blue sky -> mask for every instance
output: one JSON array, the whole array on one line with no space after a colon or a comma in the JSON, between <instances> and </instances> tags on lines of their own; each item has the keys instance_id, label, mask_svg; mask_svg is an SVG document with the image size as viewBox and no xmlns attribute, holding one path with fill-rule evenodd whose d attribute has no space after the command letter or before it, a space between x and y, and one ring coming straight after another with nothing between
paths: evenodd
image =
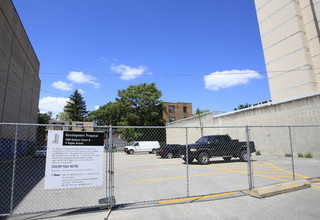
<instances>
[{"instance_id":1,"label":"blue sky","mask_svg":"<svg viewBox=\"0 0 320 220\"><path fill-rule=\"evenodd\" d=\"M162 91L162 100L166 102L189 102L193 104L193 112L198 108L223 111L231 111L240 104L254 103L270 99L270 95L254 2L253 0L230 0L226 1L200 0L98 0L91 1L72 0L12 0L40 62L41 91L39 108L41 112L51 111L55 114L62 111L68 97L77 89L81 91L89 110L93 110L98 106L115 100L118 90L125 89L130 85L155 82L158 89Z\"/></svg>"}]
</instances>

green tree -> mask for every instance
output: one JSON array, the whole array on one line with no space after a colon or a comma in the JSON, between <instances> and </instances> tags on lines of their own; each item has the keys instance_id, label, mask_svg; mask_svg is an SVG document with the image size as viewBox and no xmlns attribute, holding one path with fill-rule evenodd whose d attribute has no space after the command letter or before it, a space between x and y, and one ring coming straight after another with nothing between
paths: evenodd
<instances>
[{"instance_id":1,"label":"green tree","mask_svg":"<svg viewBox=\"0 0 320 220\"><path fill-rule=\"evenodd\" d=\"M69 115L65 112L61 112L57 114L56 117L57 120L68 121L69 119Z\"/></svg>"},{"instance_id":2,"label":"green tree","mask_svg":"<svg viewBox=\"0 0 320 220\"><path fill-rule=\"evenodd\" d=\"M234 111L239 110L251 107L252 105L247 103L244 105L240 104L242 105L238 105L238 107L233 109L236 110Z\"/></svg>"},{"instance_id":3,"label":"green tree","mask_svg":"<svg viewBox=\"0 0 320 220\"><path fill-rule=\"evenodd\" d=\"M162 95L161 91L156 88L155 83L148 84L144 83L139 85L134 86L130 86L125 90L119 90L116 100L119 104L121 115L119 125L126 126L163 126L165 122L162 117L162 113L165 108L164 104L160 99ZM143 128L144 129L134 128L126 128L122 130L123 134L123 138L130 141L144 141L142 140L165 142L165 129Z\"/></svg>"},{"instance_id":4,"label":"green tree","mask_svg":"<svg viewBox=\"0 0 320 220\"><path fill-rule=\"evenodd\" d=\"M67 104L64 108L64 112L67 116L67 118L72 120L75 121L83 121L86 119L88 111L86 109L86 104L82 96L78 91L79 90L75 90L75 92L70 96L70 100L66 102L68 103Z\"/></svg>"},{"instance_id":5,"label":"green tree","mask_svg":"<svg viewBox=\"0 0 320 220\"><path fill-rule=\"evenodd\" d=\"M197 111L193 114L195 115L204 114L202 113L210 112L210 110L201 110L197 109Z\"/></svg>"},{"instance_id":6,"label":"green tree","mask_svg":"<svg viewBox=\"0 0 320 220\"><path fill-rule=\"evenodd\" d=\"M48 113L38 113L38 124L49 124L49 122L52 118L52 112L49 111Z\"/></svg>"},{"instance_id":7,"label":"green tree","mask_svg":"<svg viewBox=\"0 0 320 220\"><path fill-rule=\"evenodd\" d=\"M162 118L162 112L165 108L164 104L160 99L162 95L161 91L156 88L155 83L148 84L144 83L139 85L134 86L130 86L125 90L118 90L118 96L116 99L122 112L121 118L120 125L127 126L163 126L165 122Z\"/></svg>"},{"instance_id":8,"label":"green tree","mask_svg":"<svg viewBox=\"0 0 320 220\"><path fill-rule=\"evenodd\" d=\"M36 143L35 147L41 146L46 145L46 131L47 127L45 126L37 126ZM49 124L49 122L52 118L52 113L50 112L46 113L38 113L38 124ZM34 150L33 153L35 150L35 148L32 150Z\"/></svg>"},{"instance_id":9,"label":"green tree","mask_svg":"<svg viewBox=\"0 0 320 220\"><path fill-rule=\"evenodd\" d=\"M88 116L87 120L90 121L94 121L98 124L96 125L110 125L117 126L120 121L121 117L121 115L120 104L117 102L110 102L107 104L102 106L98 109L89 113Z\"/></svg>"},{"instance_id":10,"label":"green tree","mask_svg":"<svg viewBox=\"0 0 320 220\"><path fill-rule=\"evenodd\" d=\"M39 150L41 146L45 146L47 141L46 135L47 131L47 126L40 126L43 125L49 124L49 122L52 118L52 112L48 111L50 112L44 113L38 113L38 118L37 120L39 125L36 128L36 139L32 146L28 149L28 154L29 156L34 155L35 152L38 148Z\"/></svg>"}]
</instances>

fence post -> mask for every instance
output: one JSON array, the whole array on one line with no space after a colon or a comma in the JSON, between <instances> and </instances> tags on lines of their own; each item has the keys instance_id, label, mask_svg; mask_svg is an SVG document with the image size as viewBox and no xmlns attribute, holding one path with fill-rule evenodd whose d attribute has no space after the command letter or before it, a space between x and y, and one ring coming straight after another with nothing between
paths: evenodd
<instances>
[{"instance_id":1,"label":"fence post","mask_svg":"<svg viewBox=\"0 0 320 220\"><path fill-rule=\"evenodd\" d=\"M15 138L14 151L13 166L12 170L13 170L12 174L12 178L11 193L10 212L10 216L11 215L13 211L14 191L15 178L16 164L17 149L18 139L18 125L16 125L15 134Z\"/></svg>"},{"instance_id":2,"label":"fence post","mask_svg":"<svg viewBox=\"0 0 320 220\"><path fill-rule=\"evenodd\" d=\"M246 133L247 149L247 154L248 170L248 176L249 186L249 190L253 189L252 173L251 162L251 152L249 140L250 140L249 137L249 127L247 124L245 131L246 129Z\"/></svg>"},{"instance_id":3,"label":"fence post","mask_svg":"<svg viewBox=\"0 0 320 220\"><path fill-rule=\"evenodd\" d=\"M288 125L289 131L290 144L291 152L292 166L293 180L295 180L295 170L294 165L293 150L292 140L291 127L289 126Z\"/></svg>"},{"instance_id":4,"label":"fence post","mask_svg":"<svg viewBox=\"0 0 320 220\"><path fill-rule=\"evenodd\" d=\"M109 152L109 148L107 143L105 141L104 145L104 149L105 159L106 160L105 165L105 173L106 177L105 175L106 186L105 190L106 194L105 198L100 200L99 201L100 204L106 204L106 205L108 209L108 205L109 189L109 170L108 172L109 167L108 162L109 164L109 158L108 160ZM109 136L108 138L108 144L109 142ZM106 132L105 134L105 139L106 137Z\"/></svg>"},{"instance_id":5,"label":"fence post","mask_svg":"<svg viewBox=\"0 0 320 220\"><path fill-rule=\"evenodd\" d=\"M187 197L189 197L189 169L188 164L189 166L188 162L189 163L188 146L188 128L186 128L186 156L185 154L186 159L186 163L187 167L186 165L187 179Z\"/></svg>"},{"instance_id":6,"label":"fence post","mask_svg":"<svg viewBox=\"0 0 320 220\"><path fill-rule=\"evenodd\" d=\"M109 185L108 187L109 189L108 204L107 204L110 209L114 206L115 202L114 193L114 172L113 159L112 144L113 146L112 138L113 140L112 133L112 126L110 126L109 129L109 140L108 145L109 145L108 149L109 159L109 166L108 170L109 180Z\"/></svg>"}]
</instances>

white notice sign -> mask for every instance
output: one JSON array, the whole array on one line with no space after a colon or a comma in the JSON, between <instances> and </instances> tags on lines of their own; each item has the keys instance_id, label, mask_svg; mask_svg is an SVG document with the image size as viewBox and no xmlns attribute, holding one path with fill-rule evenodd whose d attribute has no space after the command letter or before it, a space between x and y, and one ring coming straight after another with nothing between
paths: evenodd
<instances>
[{"instance_id":1,"label":"white notice sign","mask_svg":"<svg viewBox=\"0 0 320 220\"><path fill-rule=\"evenodd\" d=\"M45 189L59 189L68 188L91 187L101 186L103 183L104 147L104 133L98 132L81 132L71 131L49 130L48 132L47 155L45 177Z\"/></svg>"}]
</instances>

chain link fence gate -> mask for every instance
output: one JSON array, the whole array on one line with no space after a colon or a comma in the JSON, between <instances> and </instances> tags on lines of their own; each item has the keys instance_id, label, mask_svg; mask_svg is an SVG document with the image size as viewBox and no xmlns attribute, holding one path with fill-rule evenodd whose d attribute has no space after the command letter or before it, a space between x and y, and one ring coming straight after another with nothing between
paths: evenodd
<instances>
[{"instance_id":1,"label":"chain link fence gate","mask_svg":"<svg viewBox=\"0 0 320 220\"><path fill-rule=\"evenodd\" d=\"M103 155L103 186L92 187L45 190L44 186L46 157L37 154L46 144L46 131L51 130L82 130L77 126L14 124L0 123L0 216L62 210L78 208L109 207L122 204L152 201L164 201L174 199L198 197L213 194L242 191L254 188L297 179L306 179L319 176L318 170L311 166L307 173L303 173L300 168L304 166L299 158L302 154L304 158L311 156L319 158L320 126L255 126L203 127L123 127L99 126L95 127L85 126L85 130L98 131L105 133L105 149ZM211 143L215 141L217 150L213 153L215 157L210 157L212 153L203 151L198 147L203 143ZM256 153L250 146L253 141ZM278 161L282 161L282 167L277 166ZM149 147L157 143L158 147Z\"/></svg>"},{"instance_id":2,"label":"chain link fence gate","mask_svg":"<svg viewBox=\"0 0 320 220\"><path fill-rule=\"evenodd\" d=\"M83 208L89 208L106 206L105 202L107 186L107 152L104 152L103 159L103 181L102 186L77 188L49 189L44 189L45 182L46 156L46 134L48 130L80 130L79 128L68 126L41 125L19 124L10 124L0 123L0 216L64 210ZM104 128L107 133L110 128Z\"/></svg>"}]
</instances>

